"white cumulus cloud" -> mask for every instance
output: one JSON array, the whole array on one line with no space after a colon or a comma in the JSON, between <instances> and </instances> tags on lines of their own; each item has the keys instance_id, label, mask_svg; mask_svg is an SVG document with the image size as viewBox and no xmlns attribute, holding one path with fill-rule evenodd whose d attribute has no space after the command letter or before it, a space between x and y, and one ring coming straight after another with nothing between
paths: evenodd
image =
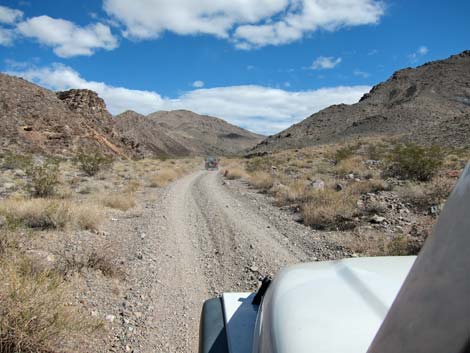
<instances>
[{"instance_id":1,"label":"white cumulus cloud","mask_svg":"<svg viewBox=\"0 0 470 353\"><path fill-rule=\"evenodd\" d=\"M91 56L96 49L101 49L111 50L117 47L118 43L117 39L113 35L109 27L101 23L91 24L85 27L78 26L72 22L66 20L53 18L44 15L42 16L34 17L21 22L17 26L17 31L23 36L33 38L42 44L53 48L55 54L61 57L69 57L81 55Z\"/></svg>"},{"instance_id":2,"label":"white cumulus cloud","mask_svg":"<svg viewBox=\"0 0 470 353\"><path fill-rule=\"evenodd\" d=\"M5 26L0 27L0 45L4 46L8 46L12 45L16 36L15 29L10 27L14 26L17 21L21 19L23 15L22 11L3 6L0 5L0 23Z\"/></svg>"},{"instance_id":3,"label":"white cumulus cloud","mask_svg":"<svg viewBox=\"0 0 470 353\"><path fill-rule=\"evenodd\" d=\"M0 5L0 23L8 24L12 24L21 19L23 15L23 12L19 10Z\"/></svg>"},{"instance_id":4,"label":"white cumulus cloud","mask_svg":"<svg viewBox=\"0 0 470 353\"><path fill-rule=\"evenodd\" d=\"M376 0L216 0L180 0L176 1L158 0L104 0L104 8L107 13L124 25L124 35L138 39L158 38L164 31L170 31L182 35L207 34L230 40L240 49L248 49L270 45L279 45L296 41L319 29L331 31L344 27L378 23L385 11L385 7L382 1Z\"/></svg>"},{"instance_id":5,"label":"white cumulus cloud","mask_svg":"<svg viewBox=\"0 0 470 353\"><path fill-rule=\"evenodd\" d=\"M107 13L123 23L126 28L126 34L131 37L142 39L158 37L161 33L167 30L183 35L201 33L224 37L228 37L228 31L237 23L256 22L269 17L283 10L288 4L288 0L215 0L179 0L175 1L159 0L104 0L104 8Z\"/></svg>"},{"instance_id":6,"label":"white cumulus cloud","mask_svg":"<svg viewBox=\"0 0 470 353\"><path fill-rule=\"evenodd\" d=\"M414 63L418 61L420 57L425 56L429 51L429 49L425 46L420 46L417 50L409 55L408 56L409 60Z\"/></svg>"},{"instance_id":7,"label":"white cumulus cloud","mask_svg":"<svg viewBox=\"0 0 470 353\"><path fill-rule=\"evenodd\" d=\"M147 114L160 110L187 109L202 114L208 114L222 118L233 124L244 127L253 131L266 134L272 134L288 127L313 113L333 104L344 103L350 104L356 102L365 92L369 91L370 86L350 86L330 87L313 90L295 92L255 85L233 86L191 90L175 98L163 97L156 92L117 87L101 82L85 80L78 72L67 66L57 64L49 67L39 68L31 68L10 73L55 90L62 90L72 88L86 88L96 91L105 101L110 111L115 114L131 109L143 114Z\"/></svg>"},{"instance_id":8,"label":"white cumulus cloud","mask_svg":"<svg viewBox=\"0 0 470 353\"><path fill-rule=\"evenodd\" d=\"M339 58L319 56L313 63L312 62L311 69L317 70L324 69L331 69L341 63L342 59L343 58L337 57Z\"/></svg>"},{"instance_id":9,"label":"white cumulus cloud","mask_svg":"<svg viewBox=\"0 0 470 353\"><path fill-rule=\"evenodd\" d=\"M204 87L205 83L204 82L200 80L197 80L193 82L192 85L192 86L196 88L200 88Z\"/></svg>"}]
</instances>

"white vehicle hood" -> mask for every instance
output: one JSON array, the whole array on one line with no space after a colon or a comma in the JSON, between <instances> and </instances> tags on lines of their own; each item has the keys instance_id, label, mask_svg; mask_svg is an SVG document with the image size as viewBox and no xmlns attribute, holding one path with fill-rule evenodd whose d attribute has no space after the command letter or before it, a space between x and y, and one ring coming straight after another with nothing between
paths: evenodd
<instances>
[{"instance_id":1,"label":"white vehicle hood","mask_svg":"<svg viewBox=\"0 0 470 353\"><path fill-rule=\"evenodd\" d=\"M236 295L223 297L226 312L228 341L231 348L230 353L248 353L250 344L254 353L365 353L379 328L409 271L416 257L377 257L375 258L360 258L337 261L309 263L287 267L278 274L268 290L258 313L256 325L237 318L237 312L246 316L248 307L240 308L241 303L248 306L247 299L235 301ZM236 323L237 321L254 328L253 334L245 332L244 338L243 351L237 349L238 345L234 341L235 337L240 338ZM240 298L246 298L246 294L240 293Z\"/></svg>"}]
</instances>

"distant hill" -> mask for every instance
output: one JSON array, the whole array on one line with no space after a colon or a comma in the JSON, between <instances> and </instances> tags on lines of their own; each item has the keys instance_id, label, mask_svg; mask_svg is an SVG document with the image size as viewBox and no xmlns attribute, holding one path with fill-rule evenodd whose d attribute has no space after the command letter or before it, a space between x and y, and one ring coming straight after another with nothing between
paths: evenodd
<instances>
[{"instance_id":1,"label":"distant hill","mask_svg":"<svg viewBox=\"0 0 470 353\"><path fill-rule=\"evenodd\" d=\"M57 93L46 89L22 79L4 74L0 74L0 151L9 151L17 153L40 153L56 155L70 155L81 149L89 149L98 150L106 154L130 157L139 155L134 142L119 134L115 127L114 119L106 109L105 103L95 92L87 90L71 90Z\"/></svg>"},{"instance_id":2,"label":"distant hill","mask_svg":"<svg viewBox=\"0 0 470 353\"><path fill-rule=\"evenodd\" d=\"M0 152L10 151L18 153L39 153L65 156L74 154L79 150L97 150L105 154L118 155L124 157L159 156L181 156L214 154L221 155L236 153L252 147L265 138L230 124L221 119L201 115L188 111L180 110L167 112L163 111L144 116L132 111L128 111L113 118L106 108L104 101L94 92L86 89L73 89L62 92L54 92L20 78L0 73Z\"/></svg>"},{"instance_id":3,"label":"distant hill","mask_svg":"<svg viewBox=\"0 0 470 353\"><path fill-rule=\"evenodd\" d=\"M116 126L120 133L128 138L139 142L139 149L145 154L161 154L171 156L200 155L206 155L210 154L221 155L233 154L252 147L261 141L264 137L228 123L221 119L205 115L201 115L185 110L176 110L174 111L160 111L144 116L132 111L127 111L116 116Z\"/></svg>"},{"instance_id":4,"label":"distant hill","mask_svg":"<svg viewBox=\"0 0 470 353\"><path fill-rule=\"evenodd\" d=\"M470 145L470 51L465 51L447 59L427 63L417 68L407 68L396 72L386 81L375 86L355 104L349 105L342 104L331 106L315 114L279 133L269 137L247 153L252 154L267 151L296 148L348 139L356 137L381 134L392 135L403 135L405 139L421 143L438 144L457 147Z\"/></svg>"}]
</instances>

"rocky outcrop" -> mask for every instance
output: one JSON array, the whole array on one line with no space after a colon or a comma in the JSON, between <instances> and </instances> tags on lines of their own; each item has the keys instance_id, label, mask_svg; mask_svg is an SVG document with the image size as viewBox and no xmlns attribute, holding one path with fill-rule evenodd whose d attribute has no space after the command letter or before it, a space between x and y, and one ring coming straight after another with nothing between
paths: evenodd
<instances>
[{"instance_id":1,"label":"rocky outcrop","mask_svg":"<svg viewBox=\"0 0 470 353\"><path fill-rule=\"evenodd\" d=\"M90 149L97 150L105 154L133 157L139 155L135 142L119 134L115 127L114 121L110 113L106 109L104 102L95 92L87 90L72 90L56 93L17 77L0 74L0 128L2 132L0 139L0 151L7 150L18 153L41 153L55 155L72 155L79 149Z\"/></svg>"}]
</instances>

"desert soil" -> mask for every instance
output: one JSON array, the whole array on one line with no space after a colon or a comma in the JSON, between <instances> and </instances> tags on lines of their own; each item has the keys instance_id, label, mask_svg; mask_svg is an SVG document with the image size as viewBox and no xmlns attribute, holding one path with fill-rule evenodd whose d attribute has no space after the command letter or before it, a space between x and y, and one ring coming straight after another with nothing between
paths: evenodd
<instances>
[{"instance_id":1,"label":"desert soil","mask_svg":"<svg viewBox=\"0 0 470 353\"><path fill-rule=\"evenodd\" d=\"M139 194L140 212L136 217L110 218L106 227L108 232L117 235L126 252L125 267L126 277L124 289L118 295L119 299L109 298L105 310L112 327L111 351L148 352L197 352L199 316L204 300L226 291L255 291L261 277L270 274L274 274L285 265L301 262L335 258L347 256L341 248L329 243L314 231L293 221L292 217L267 202L266 196L258 193L239 181L225 181L218 172L197 171L162 189L146 189Z\"/></svg>"}]
</instances>

